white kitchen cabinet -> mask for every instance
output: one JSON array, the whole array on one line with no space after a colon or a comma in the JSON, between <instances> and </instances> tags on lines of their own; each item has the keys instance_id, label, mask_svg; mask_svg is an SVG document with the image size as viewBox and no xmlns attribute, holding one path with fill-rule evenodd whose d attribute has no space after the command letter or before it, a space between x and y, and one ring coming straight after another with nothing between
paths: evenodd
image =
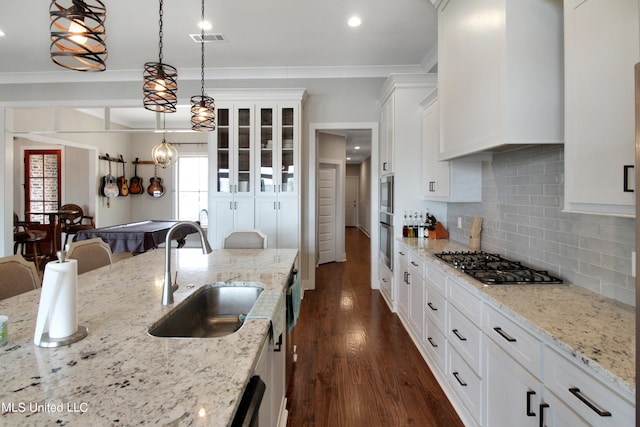
<instances>
[{"instance_id":1,"label":"white kitchen cabinet","mask_svg":"<svg viewBox=\"0 0 640 427\"><path fill-rule=\"evenodd\" d=\"M541 417L540 406L543 402L542 363L542 342L519 325L487 304L484 315L483 330L487 338L484 346L485 372L483 381L485 392L485 425L499 427L522 426L539 426Z\"/></svg>"},{"instance_id":2,"label":"white kitchen cabinet","mask_svg":"<svg viewBox=\"0 0 640 427\"><path fill-rule=\"evenodd\" d=\"M499 346L488 339L485 345L486 371L483 383L485 390L486 401L485 408L485 421L484 425L494 427L511 427L515 426L524 427L535 427L540 425L540 405L542 401L543 387L540 380L527 371Z\"/></svg>"},{"instance_id":3,"label":"white kitchen cabinet","mask_svg":"<svg viewBox=\"0 0 640 427\"><path fill-rule=\"evenodd\" d=\"M409 322L414 332L414 336L419 343L424 342L424 333L425 295L425 288L422 257L418 256L412 252L409 255L409 266L408 266L410 285L409 286Z\"/></svg>"},{"instance_id":4,"label":"white kitchen cabinet","mask_svg":"<svg viewBox=\"0 0 640 427\"><path fill-rule=\"evenodd\" d=\"M422 123L423 127L422 140L422 193L423 199L428 200L447 202L482 202L482 160L488 160L488 158L478 159L463 159L448 161L438 161L440 142L440 108L436 89L420 103L423 110Z\"/></svg>"},{"instance_id":5,"label":"white kitchen cabinet","mask_svg":"<svg viewBox=\"0 0 640 427\"><path fill-rule=\"evenodd\" d=\"M394 263L395 273L395 283L397 283L397 306L398 314L405 323L408 322L409 316L409 308L410 288L408 263L409 251L404 245L398 244L396 250Z\"/></svg>"},{"instance_id":6,"label":"white kitchen cabinet","mask_svg":"<svg viewBox=\"0 0 640 427\"><path fill-rule=\"evenodd\" d=\"M215 235L212 240L217 247L222 247L223 238L233 229L250 229L257 228L266 233L268 248L300 248L300 167L301 163L300 146L301 113L305 90L300 89L280 90L220 90L214 93L217 104L218 129L213 133L209 151L212 174L210 189L209 210L215 213Z\"/></svg>"},{"instance_id":7,"label":"white kitchen cabinet","mask_svg":"<svg viewBox=\"0 0 640 427\"><path fill-rule=\"evenodd\" d=\"M564 4L565 72L565 210L570 211L635 217L635 197L633 192L624 190L634 190L635 126L634 64L640 61L639 0L565 0Z\"/></svg>"},{"instance_id":8,"label":"white kitchen cabinet","mask_svg":"<svg viewBox=\"0 0 640 427\"><path fill-rule=\"evenodd\" d=\"M270 197L272 198L256 197L256 216L255 220L256 228L260 230L267 235L267 243L269 248L299 248L299 202L298 198Z\"/></svg>"},{"instance_id":9,"label":"white kitchen cabinet","mask_svg":"<svg viewBox=\"0 0 640 427\"><path fill-rule=\"evenodd\" d=\"M256 227L266 234L269 248L300 248L300 210L299 203L300 161L299 136L300 122L300 109L298 103L279 102L256 105L256 114L259 122L256 128L256 137L259 153L256 167L258 179L256 183Z\"/></svg>"},{"instance_id":10,"label":"white kitchen cabinet","mask_svg":"<svg viewBox=\"0 0 640 427\"><path fill-rule=\"evenodd\" d=\"M214 233L210 236L216 247L222 247L224 238L232 229L254 229L254 212L253 189L252 185L254 173L254 143L253 128L254 114L251 104L220 104L217 109L217 130L211 134L210 154L209 160L213 173L210 174L213 184L209 186L210 202L209 210L214 216L208 228Z\"/></svg>"},{"instance_id":11,"label":"white kitchen cabinet","mask_svg":"<svg viewBox=\"0 0 640 427\"><path fill-rule=\"evenodd\" d=\"M425 276L424 282L425 284L426 304L425 313L425 338L424 345L427 355L432 360L433 365L429 364L433 371L435 367L441 373L446 373L447 347L447 343L445 334L446 328L447 309L446 296L446 277L443 272L425 260L424 262Z\"/></svg>"},{"instance_id":12,"label":"white kitchen cabinet","mask_svg":"<svg viewBox=\"0 0 640 427\"><path fill-rule=\"evenodd\" d=\"M393 273L381 258L378 265L379 279L380 281L379 286L380 290L388 305L393 312L394 308L394 304L393 281Z\"/></svg>"},{"instance_id":13,"label":"white kitchen cabinet","mask_svg":"<svg viewBox=\"0 0 640 427\"><path fill-rule=\"evenodd\" d=\"M393 74L385 81L378 95L381 108L381 135L380 148L381 154L380 175L394 174L394 197L395 213L401 212L406 209L416 210L415 205L419 200L421 192L421 181L420 172L421 168L422 124L422 110L419 105L421 100L437 86L437 74ZM402 217L396 214L394 218L394 226L397 238L400 234ZM386 170L382 170L387 162Z\"/></svg>"},{"instance_id":14,"label":"white kitchen cabinet","mask_svg":"<svg viewBox=\"0 0 640 427\"><path fill-rule=\"evenodd\" d=\"M517 2L505 0L445 0L438 4L438 82L441 116L440 160L447 160L502 146L559 143L563 143L562 0Z\"/></svg>"},{"instance_id":15,"label":"white kitchen cabinet","mask_svg":"<svg viewBox=\"0 0 640 427\"><path fill-rule=\"evenodd\" d=\"M231 195L216 197L213 201L213 209L215 221L209 221L209 230L213 231L214 235L210 237L216 247L222 248L224 239L232 229L253 229L255 224L254 219L254 198L245 196Z\"/></svg>"},{"instance_id":16,"label":"white kitchen cabinet","mask_svg":"<svg viewBox=\"0 0 640 427\"><path fill-rule=\"evenodd\" d=\"M544 357L544 375L546 391L545 399L555 396L566 408L561 405L552 406L552 402L548 402L550 412L558 413L557 417L570 417L572 411L577 419L582 418L591 426L631 426L635 424L635 402L630 401L580 367L573 361L568 359L550 348L545 348ZM548 427L566 424L553 424L547 422Z\"/></svg>"},{"instance_id":17,"label":"white kitchen cabinet","mask_svg":"<svg viewBox=\"0 0 640 427\"><path fill-rule=\"evenodd\" d=\"M395 171L393 170L394 163L393 159L394 143L394 97L390 96L382 105L381 110L380 135L379 164L379 172L380 176L391 174Z\"/></svg>"},{"instance_id":18,"label":"white kitchen cabinet","mask_svg":"<svg viewBox=\"0 0 640 427\"><path fill-rule=\"evenodd\" d=\"M286 334L283 333L281 342L276 338L275 344L269 335L265 340L261 353L254 369L254 374L259 376L266 385L266 389L260 406L259 415L259 427L282 427L286 426L287 418L286 402L285 365Z\"/></svg>"},{"instance_id":19,"label":"white kitchen cabinet","mask_svg":"<svg viewBox=\"0 0 640 427\"><path fill-rule=\"evenodd\" d=\"M459 354L455 347L450 346L447 353L448 360L448 364L447 378L453 390L459 398L468 414L468 416L461 416L463 420L470 417L473 421L473 425L477 426L481 425L482 415L482 379L466 362L464 357ZM464 425L470 425L468 422Z\"/></svg>"}]
</instances>

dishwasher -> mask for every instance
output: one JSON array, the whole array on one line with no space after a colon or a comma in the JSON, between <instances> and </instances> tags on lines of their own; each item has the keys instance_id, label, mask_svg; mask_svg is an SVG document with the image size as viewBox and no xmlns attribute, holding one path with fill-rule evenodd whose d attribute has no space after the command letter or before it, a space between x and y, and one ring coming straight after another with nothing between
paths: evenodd
<instances>
[{"instance_id":1,"label":"dishwasher","mask_svg":"<svg viewBox=\"0 0 640 427\"><path fill-rule=\"evenodd\" d=\"M240 402L235 416L231 424L231 427L257 427L259 424L259 410L266 388L266 386L259 376L253 376L246 387Z\"/></svg>"}]
</instances>

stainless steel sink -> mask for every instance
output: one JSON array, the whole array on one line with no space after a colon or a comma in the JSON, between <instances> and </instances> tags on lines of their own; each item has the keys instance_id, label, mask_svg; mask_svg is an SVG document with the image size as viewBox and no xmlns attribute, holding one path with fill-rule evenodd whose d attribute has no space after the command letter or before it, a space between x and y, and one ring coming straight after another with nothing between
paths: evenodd
<instances>
[{"instance_id":1,"label":"stainless steel sink","mask_svg":"<svg viewBox=\"0 0 640 427\"><path fill-rule=\"evenodd\" d=\"M257 300L264 287L256 282L219 282L203 286L178 305L164 317L153 324L149 329L149 334L158 337L206 338L224 336L236 332L243 324L244 318L249 312Z\"/></svg>"}]
</instances>

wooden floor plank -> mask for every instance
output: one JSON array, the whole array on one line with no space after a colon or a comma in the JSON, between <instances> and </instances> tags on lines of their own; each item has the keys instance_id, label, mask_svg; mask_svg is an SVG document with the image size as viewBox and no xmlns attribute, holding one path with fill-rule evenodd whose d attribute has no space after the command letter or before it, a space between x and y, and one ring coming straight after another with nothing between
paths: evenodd
<instances>
[{"instance_id":1,"label":"wooden floor plank","mask_svg":"<svg viewBox=\"0 0 640 427\"><path fill-rule=\"evenodd\" d=\"M358 229L349 227L346 231L347 262L323 264L316 271L316 290L305 292L298 322L290 337L297 346L298 360L294 366L288 390L289 427L331 426L350 427L394 427L399 426L440 427L459 427L463 425L396 315L390 312L379 291L371 289L370 266L370 240Z\"/></svg>"}]
</instances>

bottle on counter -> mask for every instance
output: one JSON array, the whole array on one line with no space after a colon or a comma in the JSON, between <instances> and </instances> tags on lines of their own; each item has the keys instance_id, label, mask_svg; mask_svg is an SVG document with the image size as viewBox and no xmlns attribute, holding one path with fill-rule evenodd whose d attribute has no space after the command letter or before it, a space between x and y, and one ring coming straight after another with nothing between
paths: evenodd
<instances>
[{"instance_id":1,"label":"bottle on counter","mask_svg":"<svg viewBox=\"0 0 640 427\"><path fill-rule=\"evenodd\" d=\"M405 211L404 214L403 222L402 235L404 237L409 237L409 229L408 224L407 211Z\"/></svg>"},{"instance_id":2,"label":"bottle on counter","mask_svg":"<svg viewBox=\"0 0 640 427\"><path fill-rule=\"evenodd\" d=\"M419 226L418 219L418 213L416 212L414 212L413 221L412 223L413 235L414 238L418 238L418 230Z\"/></svg>"},{"instance_id":3,"label":"bottle on counter","mask_svg":"<svg viewBox=\"0 0 640 427\"><path fill-rule=\"evenodd\" d=\"M420 217L418 223L418 238L424 238L425 236L424 230L425 231L424 225L424 221L422 213L420 213Z\"/></svg>"}]
</instances>

